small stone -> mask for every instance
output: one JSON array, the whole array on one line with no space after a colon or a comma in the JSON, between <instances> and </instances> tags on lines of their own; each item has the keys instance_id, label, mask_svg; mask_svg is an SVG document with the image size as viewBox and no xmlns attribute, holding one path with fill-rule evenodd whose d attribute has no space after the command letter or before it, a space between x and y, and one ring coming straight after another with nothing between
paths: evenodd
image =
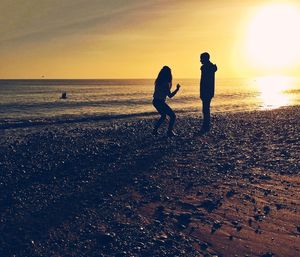
<instances>
[{"instance_id":1,"label":"small stone","mask_svg":"<svg viewBox=\"0 0 300 257\"><path fill-rule=\"evenodd\" d=\"M236 226L240 223L237 221L232 221L232 223L235 227Z\"/></svg>"},{"instance_id":2,"label":"small stone","mask_svg":"<svg viewBox=\"0 0 300 257\"><path fill-rule=\"evenodd\" d=\"M249 226L252 226L253 219L249 218L248 221Z\"/></svg>"},{"instance_id":3,"label":"small stone","mask_svg":"<svg viewBox=\"0 0 300 257\"><path fill-rule=\"evenodd\" d=\"M121 252L119 252L114 255L116 257L124 257L128 256L127 252L125 251Z\"/></svg>"},{"instance_id":4,"label":"small stone","mask_svg":"<svg viewBox=\"0 0 300 257\"><path fill-rule=\"evenodd\" d=\"M208 248L208 244L204 242L203 242L201 243L200 244L200 249L204 251Z\"/></svg>"},{"instance_id":5,"label":"small stone","mask_svg":"<svg viewBox=\"0 0 300 257\"><path fill-rule=\"evenodd\" d=\"M235 191L233 190L231 190L227 192L226 195L227 198L231 198L235 193Z\"/></svg>"},{"instance_id":6,"label":"small stone","mask_svg":"<svg viewBox=\"0 0 300 257\"><path fill-rule=\"evenodd\" d=\"M197 207L195 205L185 202L181 202L181 205L183 209L190 210L197 210Z\"/></svg>"},{"instance_id":7,"label":"small stone","mask_svg":"<svg viewBox=\"0 0 300 257\"><path fill-rule=\"evenodd\" d=\"M257 234L261 234L261 231L258 229L256 229L255 232Z\"/></svg>"},{"instance_id":8,"label":"small stone","mask_svg":"<svg viewBox=\"0 0 300 257\"><path fill-rule=\"evenodd\" d=\"M255 220L258 221L262 221L263 220L263 216L258 214L255 214L254 217Z\"/></svg>"},{"instance_id":9,"label":"small stone","mask_svg":"<svg viewBox=\"0 0 300 257\"><path fill-rule=\"evenodd\" d=\"M221 228L222 225L220 221L216 220L213 225L211 231L211 233L213 233L217 230Z\"/></svg>"},{"instance_id":10,"label":"small stone","mask_svg":"<svg viewBox=\"0 0 300 257\"><path fill-rule=\"evenodd\" d=\"M238 232L242 229L242 225L238 224L240 225L236 226L236 228Z\"/></svg>"},{"instance_id":11,"label":"small stone","mask_svg":"<svg viewBox=\"0 0 300 257\"><path fill-rule=\"evenodd\" d=\"M180 214L177 218L178 224L181 225L187 226L191 221L191 214L187 213L182 213L184 214Z\"/></svg>"},{"instance_id":12,"label":"small stone","mask_svg":"<svg viewBox=\"0 0 300 257\"><path fill-rule=\"evenodd\" d=\"M266 216L267 215L270 213L271 209L269 206L265 206L264 205L263 210Z\"/></svg>"},{"instance_id":13,"label":"small stone","mask_svg":"<svg viewBox=\"0 0 300 257\"><path fill-rule=\"evenodd\" d=\"M162 206L158 206L155 211L155 214L154 214L157 220L162 221L164 221L165 215L164 211L164 207Z\"/></svg>"},{"instance_id":14,"label":"small stone","mask_svg":"<svg viewBox=\"0 0 300 257\"><path fill-rule=\"evenodd\" d=\"M96 239L99 243L103 245L107 245L113 242L114 241L114 237L115 237L113 233L100 233L96 235Z\"/></svg>"},{"instance_id":15,"label":"small stone","mask_svg":"<svg viewBox=\"0 0 300 257\"><path fill-rule=\"evenodd\" d=\"M209 212L211 212L215 209L216 209L221 205L220 200L217 200L207 199L203 201L202 201L200 205L198 206L205 209Z\"/></svg>"},{"instance_id":16,"label":"small stone","mask_svg":"<svg viewBox=\"0 0 300 257\"><path fill-rule=\"evenodd\" d=\"M190 182L186 185L185 190L189 190L189 189L193 188L194 184L193 186L193 182Z\"/></svg>"},{"instance_id":17,"label":"small stone","mask_svg":"<svg viewBox=\"0 0 300 257\"><path fill-rule=\"evenodd\" d=\"M272 179L269 175L265 174L263 174L259 176L260 179L265 180L271 180Z\"/></svg>"},{"instance_id":18,"label":"small stone","mask_svg":"<svg viewBox=\"0 0 300 257\"><path fill-rule=\"evenodd\" d=\"M271 252L268 252L263 254L259 257L271 257L275 255Z\"/></svg>"}]
</instances>

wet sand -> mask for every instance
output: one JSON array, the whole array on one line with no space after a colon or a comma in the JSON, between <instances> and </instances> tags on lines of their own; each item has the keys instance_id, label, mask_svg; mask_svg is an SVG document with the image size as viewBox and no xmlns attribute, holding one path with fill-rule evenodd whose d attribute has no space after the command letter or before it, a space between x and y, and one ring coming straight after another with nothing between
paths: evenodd
<instances>
[{"instance_id":1,"label":"wet sand","mask_svg":"<svg viewBox=\"0 0 300 257\"><path fill-rule=\"evenodd\" d=\"M300 256L300 107L292 107L278 110L229 114L218 114L213 117L213 127L211 133L204 135L198 134L201 119L196 116L179 115L176 129L179 136L175 138L167 138L163 133L164 127L158 137L150 135L154 118L132 119L128 121L122 119L109 122L85 122L0 130L0 256L183 256L279 256Z\"/></svg>"}]
</instances>

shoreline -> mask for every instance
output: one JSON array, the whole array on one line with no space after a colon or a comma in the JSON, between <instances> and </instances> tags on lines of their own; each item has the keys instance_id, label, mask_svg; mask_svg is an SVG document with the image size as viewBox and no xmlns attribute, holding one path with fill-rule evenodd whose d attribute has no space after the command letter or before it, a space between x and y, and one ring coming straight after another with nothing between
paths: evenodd
<instances>
[{"instance_id":1,"label":"shoreline","mask_svg":"<svg viewBox=\"0 0 300 257\"><path fill-rule=\"evenodd\" d=\"M152 119L159 115L155 110L150 112L136 113L125 114L91 115L66 115L50 117L47 117L43 119L39 118L18 119L10 118L0 119L0 130L14 129L41 126L58 125L82 123L105 122L114 122L119 121L121 122L127 119L131 121L138 119ZM267 108L265 109L261 108L245 110L228 111L213 111L212 116L217 116L221 115L234 114L253 113L260 112L282 110L286 110L296 108L300 105L293 105L291 106L284 106L277 108ZM201 108L197 109L196 108L191 110L187 109L183 110L179 110L175 108L175 113L180 115L182 114L186 115L187 118L195 116L199 116L200 119L202 115Z\"/></svg>"},{"instance_id":2,"label":"shoreline","mask_svg":"<svg viewBox=\"0 0 300 257\"><path fill-rule=\"evenodd\" d=\"M300 225L298 219L300 212L300 156L300 106L272 110L235 113L214 114L212 132L201 137L197 132L200 128L200 115L179 115L176 127L179 137L171 139L164 136L163 129L157 138L150 135L155 115L140 119L100 121L87 121L79 123L66 123L1 130L0 163L1 174L0 201L2 208L0 216L0 255L7 256L94 256L232 256L283 256L298 256L300 249Z\"/></svg>"}]
</instances>

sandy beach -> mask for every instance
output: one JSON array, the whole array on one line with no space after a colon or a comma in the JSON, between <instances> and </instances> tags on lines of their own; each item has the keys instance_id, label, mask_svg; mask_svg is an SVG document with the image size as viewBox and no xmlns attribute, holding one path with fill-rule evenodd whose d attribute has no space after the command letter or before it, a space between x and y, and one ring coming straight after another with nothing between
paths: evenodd
<instances>
[{"instance_id":1,"label":"sandy beach","mask_svg":"<svg viewBox=\"0 0 300 257\"><path fill-rule=\"evenodd\" d=\"M32 257L43 256L116 256L226 256L294 257L300 254L300 107L290 107L268 111L256 111L244 113L216 114L212 118L213 126L211 132L205 135L199 135L201 118L196 115L179 114L176 126L178 137L168 139L163 133L164 127L156 138L150 134L155 117L73 123L5 129L0 129L0 256Z\"/></svg>"}]
</instances>

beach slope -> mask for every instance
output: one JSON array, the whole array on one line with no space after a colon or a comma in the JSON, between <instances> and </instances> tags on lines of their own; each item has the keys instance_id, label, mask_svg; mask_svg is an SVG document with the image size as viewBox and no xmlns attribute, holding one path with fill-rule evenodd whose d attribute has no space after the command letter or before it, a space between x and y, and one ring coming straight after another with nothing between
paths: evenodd
<instances>
[{"instance_id":1,"label":"beach slope","mask_svg":"<svg viewBox=\"0 0 300 257\"><path fill-rule=\"evenodd\" d=\"M62 123L45 126L34 126L11 129L1 129L0 134L0 256L202 256L281 256L300 256L300 107L292 107L277 110L227 114L218 114L213 117L213 127L211 133L199 135L201 118L191 115L179 116L176 127L179 137L169 139L162 133L156 137L151 135L154 118L124 119L101 122Z\"/></svg>"}]
</instances>

